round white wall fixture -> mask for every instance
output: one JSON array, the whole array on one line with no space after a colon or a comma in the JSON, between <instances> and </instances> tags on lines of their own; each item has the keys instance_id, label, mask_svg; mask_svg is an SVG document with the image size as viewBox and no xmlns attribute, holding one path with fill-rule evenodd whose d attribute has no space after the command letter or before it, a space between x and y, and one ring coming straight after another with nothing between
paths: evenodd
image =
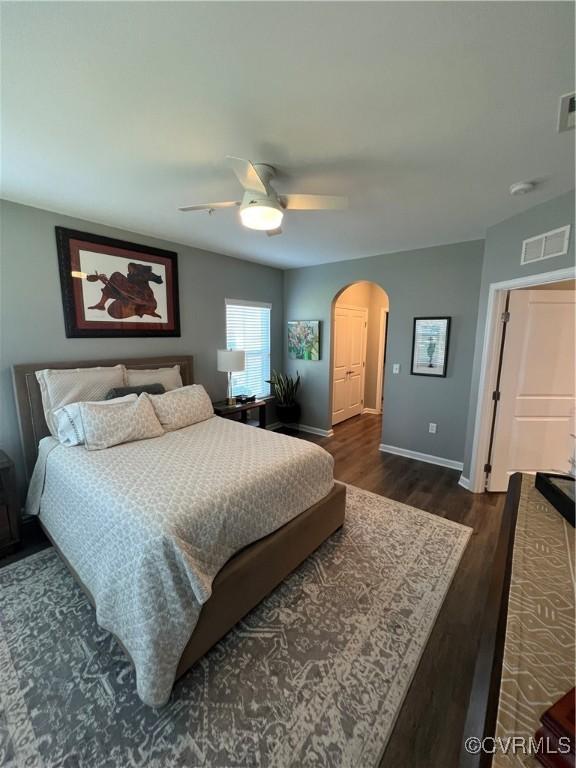
<instances>
[{"instance_id":1,"label":"round white wall fixture","mask_svg":"<svg viewBox=\"0 0 576 768\"><path fill-rule=\"evenodd\" d=\"M536 185L532 182L519 182L511 185L509 191L512 196L521 195L528 193L534 190Z\"/></svg>"}]
</instances>

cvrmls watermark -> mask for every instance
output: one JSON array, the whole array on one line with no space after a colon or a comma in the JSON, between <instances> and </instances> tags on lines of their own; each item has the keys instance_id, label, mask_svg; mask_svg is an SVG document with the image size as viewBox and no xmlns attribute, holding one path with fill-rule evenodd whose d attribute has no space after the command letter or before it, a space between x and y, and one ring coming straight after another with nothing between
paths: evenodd
<instances>
[{"instance_id":1,"label":"cvrmls watermark","mask_svg":"<svg viewBox=\"0 0 576 768\"><path fill-rule=\"evenodd\" d=\"M556 740L551 740L547 737L534 737L509 736L505 737L486 737L482 739L475 737L470 737L465 740L465 750L471 754L478 754L482 752L488 754L503 753L501 754L541 755L568 754L571 749L570 737L561 737Z\"/></svg>"}]
</instances>

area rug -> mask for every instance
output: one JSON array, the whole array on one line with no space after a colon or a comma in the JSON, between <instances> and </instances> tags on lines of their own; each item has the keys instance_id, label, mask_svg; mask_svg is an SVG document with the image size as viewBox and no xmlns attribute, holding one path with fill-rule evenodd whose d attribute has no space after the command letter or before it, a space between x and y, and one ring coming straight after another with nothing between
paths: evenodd
<instances>
[{"instance_id":1,"label":"area rug","mask_svg":"<svg viewBox=\"0 0 576 768\"><path fill-rule=\"evenodd\" d=\"M509 593L506 634L496 730L496 737L505 740L515 736L524 737L526 745L541 726L540 719L543 713L574 686L574 663L576 648L574 630L576 617L575 586L574 530L570 525L535 487L534 476L523 475L514 540L513 559ZM492 760L492 768L533 768L539 765L533 755L517 750L498 750ZM552 753L548 759L553 764Z\"/></svg>"},{"instance_id":2,"label":"area rug","mask_svg":"<svg viewBox=\"0 0 576 768\"><path fill-rule=\"evenodd\" d=\"M346 524L176 684L169 704L159 709L147 708L136 696L133 669L115 640L96 625L92 607L51 548L0 570L0 765L13 767L116 768L140 767L233 768L371 768L378 764L432 628L471 532L469 528L368 492L348 486Z\"/></svg>"}]
</instances>

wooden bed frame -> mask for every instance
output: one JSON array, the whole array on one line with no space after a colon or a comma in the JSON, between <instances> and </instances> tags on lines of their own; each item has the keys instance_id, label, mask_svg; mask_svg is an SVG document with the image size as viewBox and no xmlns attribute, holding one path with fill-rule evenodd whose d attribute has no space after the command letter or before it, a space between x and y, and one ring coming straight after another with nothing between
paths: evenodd
<instances>
[{"instance_id":1,"label":"wooden bed frame","mask_svg":"<svg viewBox=\"0 0 576 768\"><path fill-rule=\"evenodd\" d=\"M329 494L278 530L245 548L229 560L214 579L211 598L203 605L198 622L181 657L176 676L180 677L241 619L278 585L335 531L343 525L345 513L346 487L336 482ZM78 368L124 364L129 368L151 369L179 365L184 386L193 383L193 356L175 356L126 359L116 359L15 365L13 369L13 380L27 476L30 478L37 457L39 440L49 434L43 411L40 389L34 372L47 368L57 369ZM56 549L90 600L94 605L93 597L55 544Z\"/></svg>"}]
</instances>

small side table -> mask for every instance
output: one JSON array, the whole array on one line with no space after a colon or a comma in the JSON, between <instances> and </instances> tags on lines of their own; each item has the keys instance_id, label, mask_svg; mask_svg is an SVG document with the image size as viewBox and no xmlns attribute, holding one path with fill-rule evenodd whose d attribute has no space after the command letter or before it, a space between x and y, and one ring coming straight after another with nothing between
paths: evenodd
<instances>
[{"instance_id":1,"label":"small side table","mask_svg":"<svg viewBox=\"0 0 576 768\"><path fill-rule=\"evenodd\" d=\"M4 452L0 450L0 557L14 550L20 541L19 516L16 481L14 463Z\"/></svg>"},{"instance_id":2,"label":"small side table","mask_svg":"<svg viewBox=\"0 0 576 768\"><path fill-rule=\"evenodd\" d=\"M262 400L258 400L242 404L228 405L226 400L223 401L214 402L213 406L215 414L221 417L226 418L236 419L236 414L240 415L240 421L245 424L248 423L248 410L258 409L259 418L258 419L258 427L266 429L266 402Z\"/></svg>"}]
</instances>

